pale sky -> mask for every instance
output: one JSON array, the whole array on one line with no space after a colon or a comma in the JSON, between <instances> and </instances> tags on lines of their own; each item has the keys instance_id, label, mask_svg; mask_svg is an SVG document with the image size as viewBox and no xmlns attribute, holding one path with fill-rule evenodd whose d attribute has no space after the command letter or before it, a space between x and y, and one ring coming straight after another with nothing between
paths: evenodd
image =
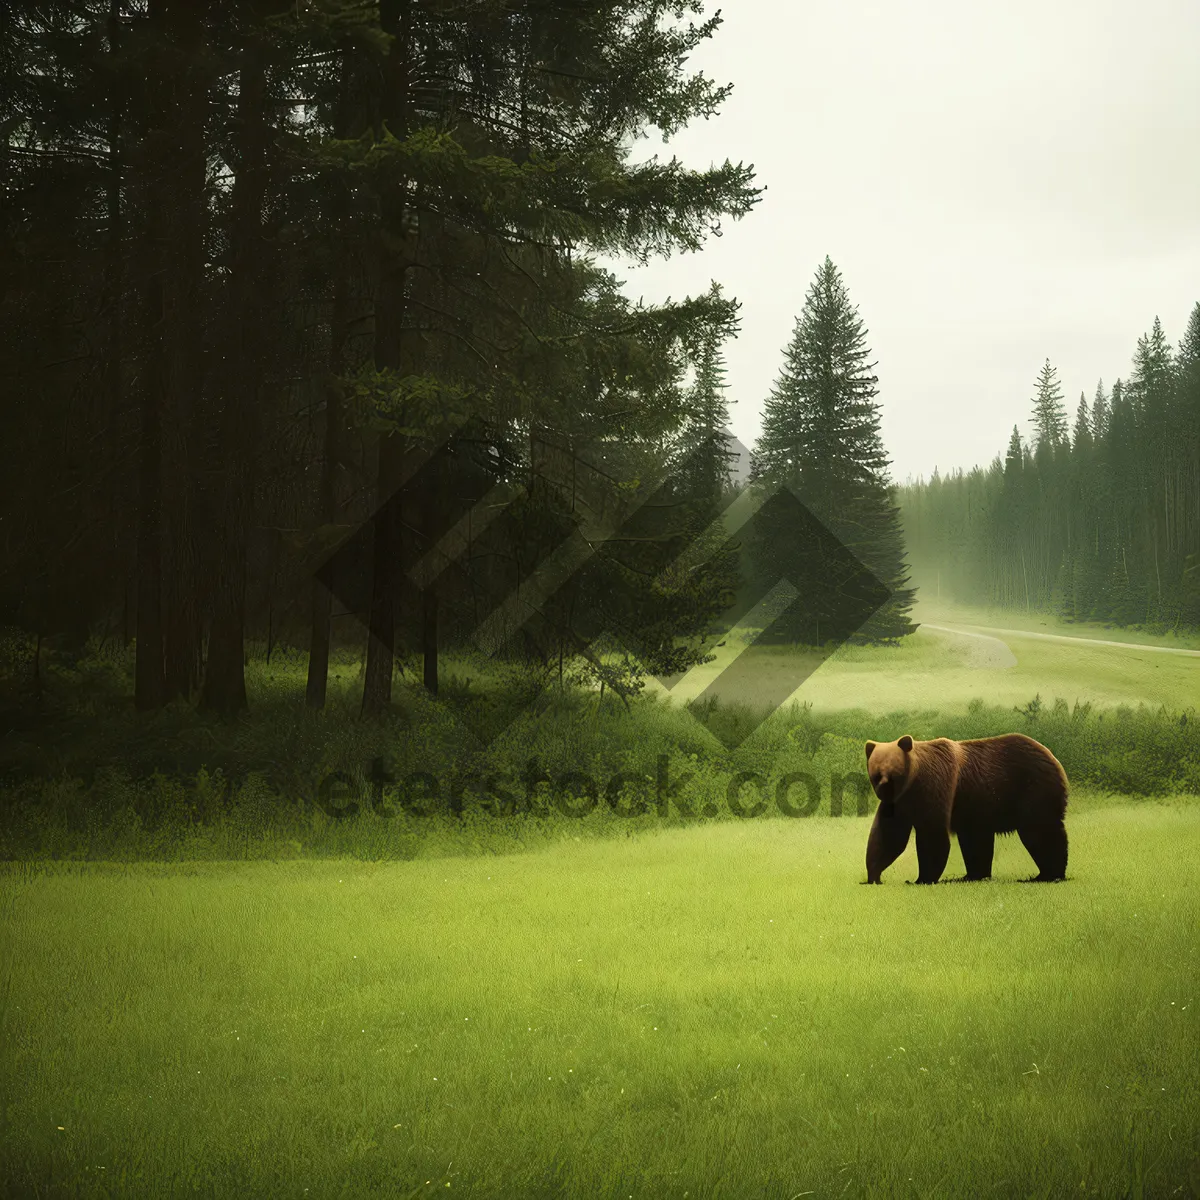
<instances>
[{"instance_id":1,"label":"pale sky","mask_svg":"<svg viewBox=\"0 0 1200 1200\"><path fill-rule=\"evenodd\" d=\"M829 253L862 317L878 375L883 434L895 479L987 463L1005 449L1014 422L1027 437L1035 379L1046 357L1057 367L1072 422L1081 389L1092 399L1098 379L1127 378L1136 342L1158 314L1174 347L1200 291L1200 2L1189 0L1013 0L998 6L947 0L792 2L788 0L726 0L721 28L690 60L690 68L735 88L716 119L695 122L664 146L658 133L636 144L634 158L677 156L694 169L729 160L755 164L757 185L768 187L756 208L695 255L677 255L644 268L605 259L631 297L656 302L704 291L714 278L742 302L742 333L725 345L733 432L751 445L814 272Z\"/></svg>"}]
</instances>

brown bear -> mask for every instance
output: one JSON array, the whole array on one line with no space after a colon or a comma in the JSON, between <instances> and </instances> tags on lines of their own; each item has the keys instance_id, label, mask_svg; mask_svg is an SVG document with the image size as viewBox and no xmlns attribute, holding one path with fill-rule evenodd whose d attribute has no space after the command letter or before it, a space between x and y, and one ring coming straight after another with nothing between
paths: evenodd
<instances>
[{"instance_id":1,"label":"brown bear","mask_svg":"<svg viewBox=\"0 0 1200 1200\"><path fill-rule=\"evenodd\" d=\"M951 833L958 835L968 880L990 879L995 835L1016 831L1039 869L1035 882L1065 879L1068 845L1064 822L1069 784L1062 766L1049 750L1028 736L1015 733L960 742L944 738L919 742L906 735L891 743L865 743L869 778L880 802L868 841L866 857L868 883L880 884L882 873L904 850L915 828L919 870L917 883L932 884L940 880L949 856Z\"/></svg>"}]
</instances>

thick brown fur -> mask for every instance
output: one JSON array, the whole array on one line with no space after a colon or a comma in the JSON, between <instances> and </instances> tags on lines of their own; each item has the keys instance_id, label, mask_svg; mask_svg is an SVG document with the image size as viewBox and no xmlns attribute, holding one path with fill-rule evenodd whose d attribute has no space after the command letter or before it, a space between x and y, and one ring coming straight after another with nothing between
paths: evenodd
<instances>
[{"instance_id":1,"label":"thick brown fur","mask_svg":"<svg viewBox=\"0 0 1200 1200\"><path fill-rule=\"evenodd\" d=\"M917 742L907 735L892 743L866 743L868 775L880 802L868 842L866 859L868 883L881 883L881 873L903 852L914 829L916 833L920 884L939 881L948 860L951 833L958 836L968 880L990 879L995 835L1016 832L1038 867L1037 882L1065 879L1068 846L1064 822L1069 784L1061 764L1047 748L1025 735L1017 733L959 742L944 738Z\"/></svg>"}]
</instances>

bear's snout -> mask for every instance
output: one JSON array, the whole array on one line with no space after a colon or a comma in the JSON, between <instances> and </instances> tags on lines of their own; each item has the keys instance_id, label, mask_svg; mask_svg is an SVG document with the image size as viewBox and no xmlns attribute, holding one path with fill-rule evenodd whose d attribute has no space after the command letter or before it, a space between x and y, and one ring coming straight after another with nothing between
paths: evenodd
<instances>
[{"instance_id":1,"label":"bear's snout","mask_svg":"<svg viewBox=\"0 0 1200 1200\"><path fill-rule=\"evenodd\" d=\"M893 783L888 777L881 777L875 785L875 791L878 797L882 800L888 800L892 798L894 787Z\"/></svg>"}]
</instances>

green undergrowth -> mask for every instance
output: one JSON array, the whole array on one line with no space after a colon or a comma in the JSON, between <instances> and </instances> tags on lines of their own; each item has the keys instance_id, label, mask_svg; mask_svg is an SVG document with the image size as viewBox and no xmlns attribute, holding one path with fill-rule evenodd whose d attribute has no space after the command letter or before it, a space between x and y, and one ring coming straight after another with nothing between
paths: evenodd
<instances>
[{"instance_id":1,"label":"green undergrowth","mask_svg":"<svg viewBox=\"0 0 1200 1200\"><path fill-rule=\"evenodd\" d=\"M0 743L0 855L6 858L129 859L241 858L346 855L363 858L409 858L431 853L503 852L561 838L634 835L644 829L744 819L747 815L867 816L875 807L865 779L863 743L901 736L971 738L1022 730L1050 747L1072 781L1075 809L1119 797L1193 797L1200 792L1200 759L1194 710L1124 706L1104 708L1035 696L1016 708L985 703L872 713L862 709L822 713L794 703L772 713L739 704L690 710L648 695L629 701L543 682L515 671L482 679L448 663L437 700L398 675L392 712L377 720L359 720L357 668L348 657L334 666L326 710L314 713L303 704L303 655L280 653L249 667L252 713L224 721L179 703L153 715L137 714L118 688L123 664L92 655L59 680L59 709L41 726L9 729Z\"/></svg>"}]
</instances>

